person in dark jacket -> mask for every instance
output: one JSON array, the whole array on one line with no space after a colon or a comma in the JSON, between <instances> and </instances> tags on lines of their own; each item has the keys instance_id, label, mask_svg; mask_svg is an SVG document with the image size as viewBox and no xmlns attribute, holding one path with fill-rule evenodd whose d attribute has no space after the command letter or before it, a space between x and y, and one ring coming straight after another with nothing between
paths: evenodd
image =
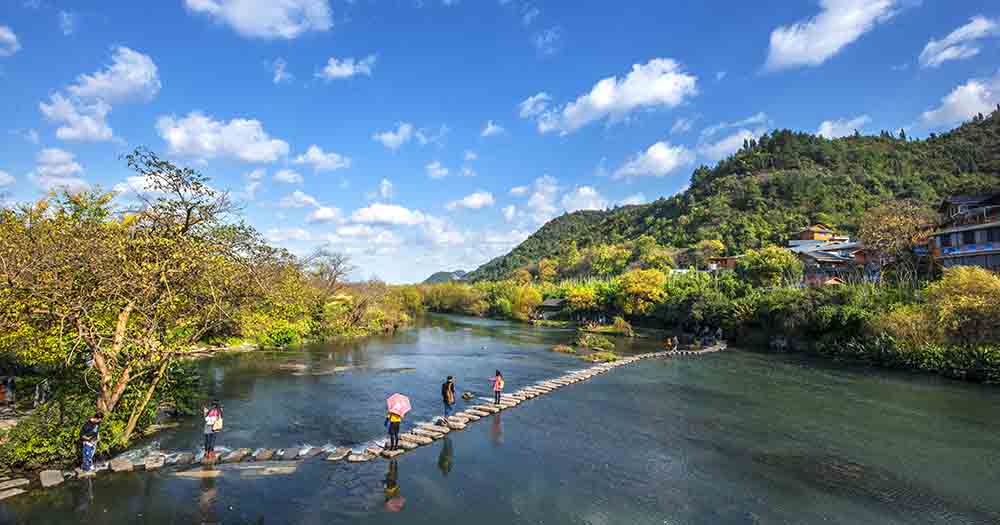
<instances>
[{"instance_id":1,"label":"person in dark jacket","mask_svg":"<svg viewBox=\"0 0 1000 525\"><path fill-rule=\"evenodd\" d=\"M442 384L441 388L441 392L444 408L444 418L446 419L451 416L452 408L456 401L454 380L452 376L448 376L445 383Z\"/></svg>"},{"instance_id":2,"label":"person in dark jacket","mask_svg":"<svg viewBox=\"0 0 1000 525\"><path fill-rule=\"evenodd\" d=\"M80 437L82 457L82 463L81 467L84 472L93 472L93 459L99 437L99 428L103 418L103 413L97 412L85 422L80 432Z\"/></svg>"}]
</instances>

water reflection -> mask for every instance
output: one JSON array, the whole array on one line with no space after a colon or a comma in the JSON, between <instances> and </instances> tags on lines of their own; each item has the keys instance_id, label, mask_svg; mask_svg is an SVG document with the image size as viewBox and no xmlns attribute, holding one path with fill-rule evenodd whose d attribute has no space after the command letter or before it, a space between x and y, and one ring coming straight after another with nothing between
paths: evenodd
<instances>
[{"instance_id":1,"label":"water reflection","mask_svg":"<svg viewBox=\"0 0 1000 525\"><path fill-rule=\"evenodd\" d=\"M442 448L438 458L438 467L444 476L448 476L453 467L453 458L454 454L453 445L451 439L447 436L442 439Z\"/></svg>"},{"instance_id":2,"label":"water reflection","mask_svg":"<svg viewBox=\"0 0 1000 525\"><path fill-rule=\"evenodd\" d=\"M385 497L384 506L385 510L391 512L397 512L401 511L406 501L404 497L400 495L400 490L398 482L398 464L397 460L393 459L388 462L388 470L383 483L384 499Z\"/></svg>"},{"instance_id":3,"label":"water reflection","mask_svg":"<svg viewBox=\"0 0 1000 525\"><path fill-rule=\"evenodd\" d=\"M213 478L206 477L201 479L199 489L198 505L200 522L203 524L211 524L220 523L215 509L215 504L219 490L215 486L216 480Z\"/></svg>"},{"instance_id":4,"label":"water reflection","mask_svg":"<svg viewBox=\"0 0 1000 525\"><path fill-rule=\"evenodd\" d=\"M501 413L497 413L492 416L492 420L490 436L491 441L494 446L498 447L503 445L503 433L501 417Z\"/></svg>"}]
</instances>

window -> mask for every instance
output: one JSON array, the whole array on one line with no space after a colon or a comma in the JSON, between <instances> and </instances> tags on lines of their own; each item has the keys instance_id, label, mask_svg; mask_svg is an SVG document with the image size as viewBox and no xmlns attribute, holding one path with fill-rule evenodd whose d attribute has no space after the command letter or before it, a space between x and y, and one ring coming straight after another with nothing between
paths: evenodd
<instances>
[{"instance_id":1,"label":"window","mask_svg":"<svg viewBox=\"0 0 1000 525\"><path fill-rule=\"evenodd\" d=\"M987 231L987 238L988 242L1000 242L1000 228L993 228Z\"/></svg>"},{"instance_id":2,"label":"window","mask_svg":"<svg viewBox=\"0 0 1000 525\"><path fill-rule=\"evenodd\" d=\"M943 247L951 247L952 245L951 239L951 235L949 234L945 234L938 237L940 246Z\"/></svg>"},{"instance_id":3,"label":"window","mask_svg":"<svg viewBox=\"0 0 1000 525\"><path fill-rule=\"evenodd\" d=\"M964 231L961 235L962 244L965 245L976 244L975 235L975 231Z\"/></svg>"}]
</instances>

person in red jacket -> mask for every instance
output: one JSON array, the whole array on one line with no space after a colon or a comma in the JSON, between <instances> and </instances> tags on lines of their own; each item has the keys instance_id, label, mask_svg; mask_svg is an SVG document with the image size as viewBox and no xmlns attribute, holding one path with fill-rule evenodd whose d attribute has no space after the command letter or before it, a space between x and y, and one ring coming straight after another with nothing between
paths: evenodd
<instances>
[{"instance_id":1,"label":"person in red jacket","mask_svg":"<svg viewBox=\"0 0 1000 525\"><path fill-rule=\"evenodd\" d=\"M493 387L495 402L495 404L500 405L501 396L504 386L504 379L500 371L496 370L495 376L493 379Z\"/></svg>"}]
</instances>

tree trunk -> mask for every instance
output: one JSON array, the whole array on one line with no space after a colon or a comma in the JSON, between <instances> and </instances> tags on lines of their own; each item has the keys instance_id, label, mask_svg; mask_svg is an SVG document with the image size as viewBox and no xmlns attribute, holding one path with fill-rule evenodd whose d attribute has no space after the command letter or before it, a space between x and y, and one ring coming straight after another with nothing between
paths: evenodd
<instances>
[{"instance_id":1,"label":"tree trunk","mask_svg":"<svg viewBox=\"0 0 1000 525\"><path fill-rule=\"evenodd\" d=\"M138 420L152 396L155 390L162 378L167 368L172 360L172 356L166 356L161 364L156 377L147 390L141 403L137 404L133 409L124 432L120 439L121 446L126 446L137 424Z\"/></svg>"}]
</instances>

